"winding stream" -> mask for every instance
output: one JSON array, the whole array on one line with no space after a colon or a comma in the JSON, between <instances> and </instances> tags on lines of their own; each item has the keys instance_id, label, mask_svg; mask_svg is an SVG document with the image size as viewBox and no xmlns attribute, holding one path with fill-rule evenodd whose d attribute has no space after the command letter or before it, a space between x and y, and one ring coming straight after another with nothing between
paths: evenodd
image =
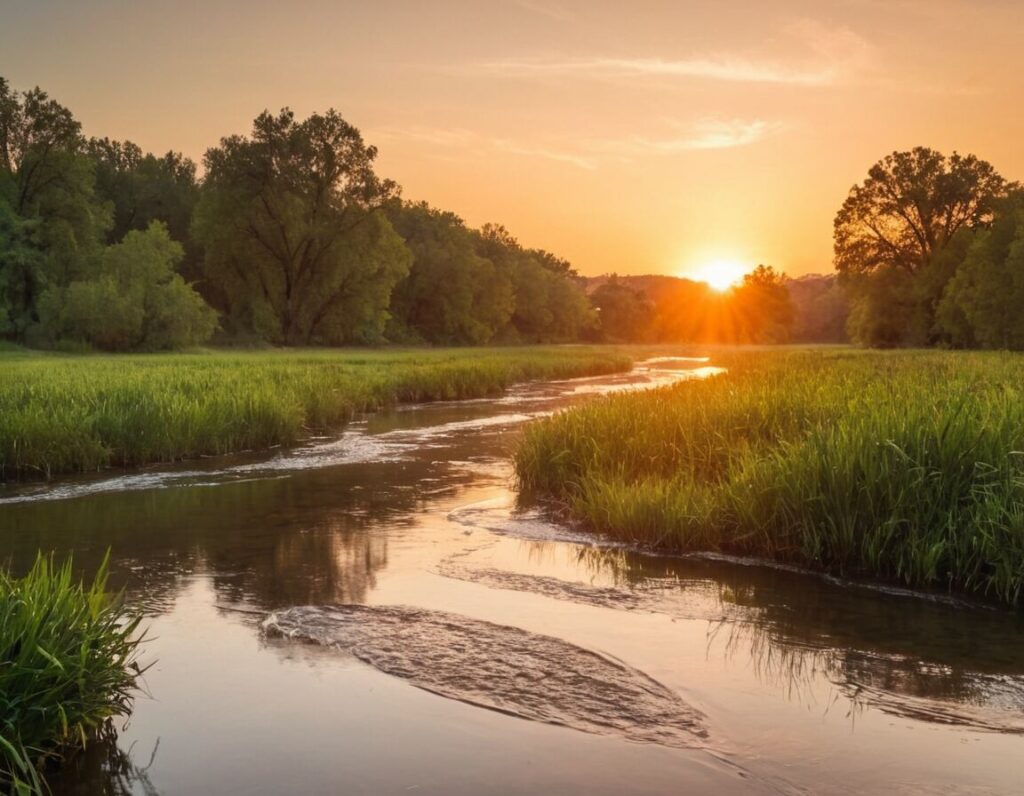
<instances>
[{"instance_id":1,"label":"winding stream","mask_svg":"<svg viewBox=\"0 0 1024 796\"><path fill-rule=\"evenodd\" d=\"M78 564L91 570L112 547L112 581L148 613L150 668L130 722L76 760L54 785L54 793L639 794L688 793L1022 793L1024 785L1024 622L1013 613L842 583L795 571L707 556L655 557L557 524L535 507L516 504L508 455L523 422L615 390L648 388L717 372L705 361L661 358L640 364L631 374L519 386L500 398L404 407L355 422L340 438L311 440L297 449L52 484L0 488L0 535L4 556L23 569L39 548L74 552Z\"/></svg>"}]
</instances>

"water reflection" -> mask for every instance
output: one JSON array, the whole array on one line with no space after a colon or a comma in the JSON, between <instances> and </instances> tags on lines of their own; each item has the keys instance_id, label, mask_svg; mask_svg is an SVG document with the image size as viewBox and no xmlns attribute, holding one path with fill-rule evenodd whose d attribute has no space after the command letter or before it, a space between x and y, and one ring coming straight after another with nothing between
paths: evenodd
<instances>
[{"instance_id":1,"label":"water reflection","mask_svg":"<svg viewBox=\"0 0 1024 796\"><path fill-rule=\"evenodd\" d=\"M941 602L862 588L850 588L817 576L769 566L743 565L704 559L647 555L626 549L528 539L520 542L521 556L534 571L563 557L561 586L553 586L549 576L505 573L506 580L491 567L448 569L452 574L498 588L509 587L625 610L640 610L708 621L708 653L750 666L763 684L809 706L819 705L822 681L830 683L849 706L851 719L868 705L900 717L1009 733L1024 733L1024 617L1010 612ZM527 534L536 534L537 513L525 511ZM516 526L513 514L506 533Z\"/></svg>"},{"instance_id":2,"label":"water reflection","mask_svg":"<svg viewBox=\"0 0 1024 796\"><path fill-rule=\"evenodd\" d=\"M60 771L49 779L50 791L58 796L157 796L160 792L150 780L149 769L155 762L159 749L159 743L155 744L148 756L135 749L124 750L119 747L117 729L109 719L97 732L96 736L87 747L63 762ZM141 765L136 759L145 760Z\"/></svg>"}]
</instances>

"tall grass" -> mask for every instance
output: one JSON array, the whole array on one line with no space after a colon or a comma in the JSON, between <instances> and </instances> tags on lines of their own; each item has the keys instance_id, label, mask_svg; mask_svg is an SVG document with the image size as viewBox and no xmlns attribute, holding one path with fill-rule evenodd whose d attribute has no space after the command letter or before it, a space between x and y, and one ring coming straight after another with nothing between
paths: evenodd
<instances>
[{"instance_id":1,"label":"tall grass","mask_svg":"<svg viewBox=\"0 0 1024 796\"><path fill-rule=\"evenodd\" d=\"M716 550L770 557L849 575L885 579L913 587L956 590L1018 606L1024 584L1024 355L993 353L765 351L722 355L727 374L650 393L619 396L566 412L529 427L515 461L522 487L557 497L577 517L597 529L656 546L679 550Z\"/></svg>"},{"instance_id":2,"label":"tall grass","mask_svg":"<svg viewBox=\"0 0 1024 796\"><path fill-rule=\"evenodd\" d=\"M106 592L106 562L89 586L73 579L70 561L55 566L51 558L40 556L29 573L21 579L0 572L0 791L21 794L43 793L45 788L42 776L44 767L68 751L82 746L113 717L128 714L133 689L140 671L135 661L139 642L137 617L128 616Z\"/></svg>"},{"instance_id":3,"label":"tall grass","mask_svg":"<svg viewBox=\"0 0 1024 796\"><path fill-rule=\"evenodd\" d=\"M0 355L0 479L22 479L178 460L294 443L306 434L338 429L358 413L396 403L477 397L498 393L516 381L592 375L629 369L631 358L613 349L590 347L535 347L515 349L453 349L373 352L345 351L286 351L135 356Z\"/></svg>"}]
</instances>

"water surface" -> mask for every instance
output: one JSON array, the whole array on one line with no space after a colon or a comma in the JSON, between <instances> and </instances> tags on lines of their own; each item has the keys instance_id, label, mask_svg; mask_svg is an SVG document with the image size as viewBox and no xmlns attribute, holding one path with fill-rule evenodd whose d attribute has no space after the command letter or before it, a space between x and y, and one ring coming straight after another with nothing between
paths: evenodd
<instances>
[{"instance_id":1,"label":"water surface","mask_svg":"<svg viewBox=\"0 0 1024 796\"><path fill-rule=\"evenodd\" d=\"M339 438L312 440L298 449L0 490L2 552L21 570L39 548L74 552L79 566L92 569L112 547L112 578L148 616L147 659L155 660L128 724L80 757L54 785L56 793L567 793L1024 793L1024 634L1017 614L848 584L793 571L712 557L656 557L565 527L537 507L516 503L508 455L524 422L610 391L648 387L715 373L707 362L664 358L624 375L520 386L500 398L405 407L356 422Z\"/></svg>"}]
</instances>

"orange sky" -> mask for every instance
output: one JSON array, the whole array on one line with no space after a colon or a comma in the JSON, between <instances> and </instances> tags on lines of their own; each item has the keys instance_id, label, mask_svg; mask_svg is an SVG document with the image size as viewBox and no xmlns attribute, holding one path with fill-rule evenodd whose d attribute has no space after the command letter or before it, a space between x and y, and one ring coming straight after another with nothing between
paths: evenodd
<instances>
[{"instance_id":1,"label":"orange sky","mask_svg":"<svg viewBox=\"0 0 1024 796\"><path fill-rule=\"evenodd\" d=\"M792 275L831 269L831 220L849 188L886 152L918 144L977 153L1011 179L1024 178L1024 3L1019 0L844 0L832 2L528 0L497 2L365 2L106 2L83 0L0 0L0 71L19 89L38 84L74 110L90 134L132 139L150 151L180 150L196 159L223 134L246 132L258 111L289 105L301 115L334 106L380 148L379 171L400 181L406 196L454 210L472 224L503 222L523 242L565 255L584 273L687 273L717 259L772 263Z\"/></svg>"}]
</instances>

